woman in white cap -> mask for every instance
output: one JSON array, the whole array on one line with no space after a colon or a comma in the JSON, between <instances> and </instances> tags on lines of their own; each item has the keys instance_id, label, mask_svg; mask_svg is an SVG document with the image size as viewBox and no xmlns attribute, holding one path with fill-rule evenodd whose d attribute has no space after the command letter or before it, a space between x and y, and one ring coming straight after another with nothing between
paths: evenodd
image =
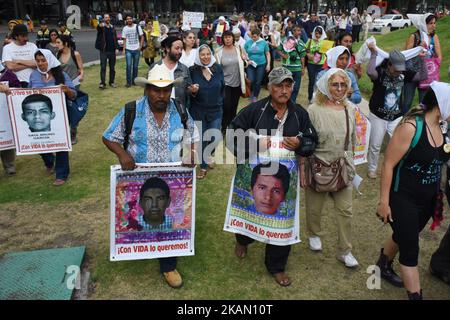
<instances>
[{"instance_id":1,"label":"woman in white cap","mask_svg":"<svg viewBox=\"0 0 450 320\"><path fill-rule=\"evenodd\" d=\"M312 183L306 187L306 213L307 231L309 235L309 246L312 251L322 251L321 237L322 233L321 220L328 194L333 199L337 222L338 236L338 246L337 259L345 264L349 268L357 267L358 262L352 254L352 225L351 227L352 217L353 188L351 182L356 174L353 159L353 152L356 140L355 123L355 107L347 98L351 83L350 79L345 71L337 68L332 68L323 75L318 82L316 95L314 103L307 109L312 124L317 131L318 139L318 145L312 158L328 163L339 161L344 166L348 176L344 178L348 182L337 188L321 188L327 190L320 190ZM312 167L311 157L305 163L301 159L301 178L305 176L305 169L309 174ZM307 182L302 178L302 186L306 186Z\"/></svg>"},{"instance_id":2,"label":"woman in white cap","mask_svg":"<svg viewBox=\"0 0 450 320\"><path fill-rule=\"evenodd\" d=\"M31 88L42 88L60 85L66 97L71 100L75 100L77 94L75 87L70 78L61 68L61 64L53 54L48 49L40 49L34 54L37 67L32 73L30 77L29 86ZM40 154L43 160L48 174L53 174L54 171L57 177L53 183L54 186L60 186L64 184L68 178L70 170L69 167L69 152L57 152L55 156L53 153Z\"/></svg>"},{"instance_id":3,"label":"woman in white cap","mask_svg":"<svg viewBox=\"0 0 450 320\"><path fill-rule=\"evenodd\" d=\"M408 15L408 16L413 24L417 29L414 33L410 34L407 40L405 48L410 49L415 47L422 46L427 50L426 57L436 57L440 60L442 60L442 54L441 47L438 35L435 33L436 29L436 23L437 17L431 13L427 13L422 15ZM403 111L406 113L411 107L415 94L416 89L419 83L418 81L409 81L405 83ZM407 64L407 68L415 71L419 71L420 65L419 56L418 58L412 59ZM419 97L419 103L425 95L426 90L418 89Z\"/></svg>"},{"instance_id":4,"label":"woman in white cap","mask_svg":"<svg viewBox=\"0 0 450 320\"><path fill-rule=\"evenodd\" d=\"M450 119L450 85L442 82L433 82L427 91L419 107L411 109L405 116L394 132L387 148L382 171L380 198L377 215L385 224L389 222L394 233L385 242L377 264L381 270L381 276L392 284L397 286L406 288L409 299L422 300L422 292L420 284L418 264L419 246L419 234L429 221L433 217L432 231L442 221L442 210L436 209L443 204L440 194L440 181L442 164L450 158L449 147L450 141L445 141L443 133L447 131L447 123ZM392 267L392 262L399 251L401 278L396 275Z\"/></svg>"}]
</instances>

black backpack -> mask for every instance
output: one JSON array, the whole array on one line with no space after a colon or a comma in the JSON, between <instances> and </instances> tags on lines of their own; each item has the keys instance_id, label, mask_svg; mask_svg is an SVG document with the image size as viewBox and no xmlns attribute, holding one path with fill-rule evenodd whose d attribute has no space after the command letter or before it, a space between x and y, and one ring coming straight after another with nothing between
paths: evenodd
<instances>
[{"instance_id":1,"label":"black backpack","mask_svg":"<svg viewBox=\"0 0 450 320\"><path fill-rule=\"evenodd\" d=\"M125 151L129 144L129 136L131 133L133 124L135 119L136 111L136 101L132 101L125 104L125 112L124 117L125 129L125 133L123 147ZM187 126L188 116L186 109L184 109L181 103L173 99L171 99L175 104L177 110L180 116L182 124L184 129L187 130Z\"/></svg>"}]
</instances>

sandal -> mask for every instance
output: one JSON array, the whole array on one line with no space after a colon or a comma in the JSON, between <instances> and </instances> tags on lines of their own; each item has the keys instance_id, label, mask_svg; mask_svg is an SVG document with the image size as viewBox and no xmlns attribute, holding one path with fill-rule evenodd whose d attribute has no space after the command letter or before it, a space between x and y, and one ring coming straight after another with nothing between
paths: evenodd
<instances>
[{"instance_id":1,"label":"sandal","mask_svg":"<svg viewBox=\"0 0 450 320\"><path fill-rule=\"evenodd\" d=\"M201 169L197 176L197 179L204 179L206 175L207 171L206 169Z\"/></svg>"},{"instance_id":2,"label":"sandal","mask_svg":"<svg viewBox=\"0 0 450 320\"><path fill-rule=\"evenodd\" d=\"M273 276L276 282L281 286L286 287L290 285L291 285L291 281L287 275L283 272L281 272L273 274Z\"/></svg>"},{"instance_id":3,"label":"sandal","mask_svg":"<svg viewBox=\"0 0 450 320\"><path fill-rule=\"evenodd\" d=\"M236 242L235 247L235 254L237 257L241 259L245 258L247 251L247 246L243 245L242 245Z\"/></svg>"}]
</instances>

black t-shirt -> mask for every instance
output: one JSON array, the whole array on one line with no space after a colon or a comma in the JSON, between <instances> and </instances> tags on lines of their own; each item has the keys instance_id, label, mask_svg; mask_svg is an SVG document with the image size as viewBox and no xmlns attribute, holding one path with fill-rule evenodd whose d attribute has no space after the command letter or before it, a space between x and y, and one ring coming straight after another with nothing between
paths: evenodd
<instances>
[{"instance_id":1,"label":"black t-shirt","mask_svg":"<svg viewBox=\"0 0 450 320\"><path fill-rule=\"evenodd\" d=\"M403 115L402 110L402 98L401 100L402 91L405 81L408 82L412 80L415 74L414 72L407 71L397 77L392 77L387 74L387 64L385 60L381 65L377 67L378 77L376 80L372 80L373 84L372 95L370 99L369 106L371 112L381 119L389 121L392 121Z\"/></svg>"}]
</instances>

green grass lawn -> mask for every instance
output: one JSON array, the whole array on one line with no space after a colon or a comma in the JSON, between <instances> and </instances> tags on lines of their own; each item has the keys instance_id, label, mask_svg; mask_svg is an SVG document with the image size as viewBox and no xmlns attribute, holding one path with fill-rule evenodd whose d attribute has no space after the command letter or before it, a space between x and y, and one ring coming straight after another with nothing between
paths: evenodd
<instances>
[{"instance_id":1,"label":"green grass lawn","mask_svg":"<svg viewBox=\"0 0 450 320\"><path fill-rule=\"evenodd\" d=\"M124 60L118 60L116 68L118 89L98 90L99 66L88 67L82 88L91 96L88 114L79 127L79 142L70 154L71 173L67 184L59 188L51 186L54 177L46 176L43 163L39 156L19 156L16 161L18 173L15 177L0 176L0 255L8 252L83 245L87 246L86 262L91 273L91 299L326 299L406 299L406 292L383 282L380 290L367 290L366 283L368 277L367 268L376 262L382 241L391 233L388 226L383 227L375 216L375 211L378 200L379 181L364 181L361 188L362 196L354 194L353 251L361 266L354 270L347 269L335 259L337 233L333 208L330 200L326 206L323 228L326 233L323 238L324 252L315 254L309 250L305 233L304 196L302 191L301 204L301 237L303 242L293 246L286 270L294 283L288 288L279 287L267 272L264 265L264 244L256 243L250 246L247 257L241 261L234 256L234 235L222 230L230 185L234 169L233 165L219 165L208 173L205 180L197 182L195 256L178 258L178 268L184 279L184 287L179 290L168 288L159 272L159 263L155 260L116 262L109 262L109 166L118 163L116 157L101 144L101 135L119 109L127 102L140 96L144 92L141 87L125 88L125 69ZM425 297L432 299L450 299L449 287L431 276L427 270L430 257L437 246L450 222L445 220L442 228L434 232L425 229L421 236L420 272ZM401 47L409 30L398 31L399 36L394 32L386 36L386 48L402 40ZM447 34L437 29L444 45L444 58L450 32L447 25ZM307 80L303 79L299 101L305 104ZM365 178L367 167L363 165L358 168L360 175ZM145 75L147 69L141 60L140 75ZM438 27L443 27L443 19ZM268 93L263 91L261 97Z\"/></svg>"}]
</instances>

